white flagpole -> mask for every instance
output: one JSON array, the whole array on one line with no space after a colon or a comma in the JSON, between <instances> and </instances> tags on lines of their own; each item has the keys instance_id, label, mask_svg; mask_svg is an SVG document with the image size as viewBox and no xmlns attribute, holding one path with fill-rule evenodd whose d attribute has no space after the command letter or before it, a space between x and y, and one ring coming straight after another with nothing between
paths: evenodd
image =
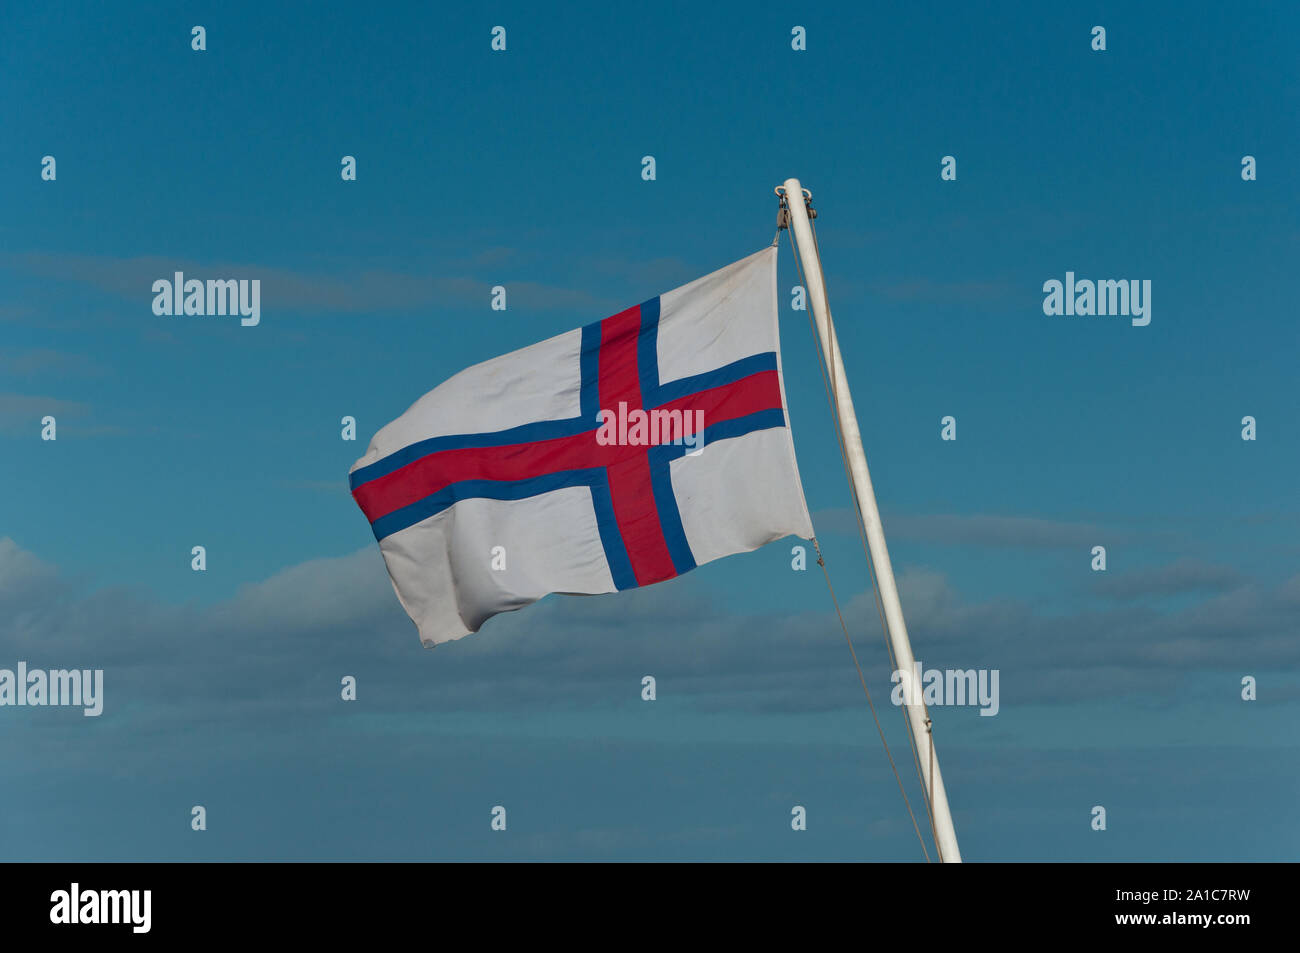
<instances>
[{"instance_id":1,"label":"white flagpole","mask_svg":"<svg viewBox=\"0 0 1300 953\"><path fill-rule=\"evenodd\" d=\"M913 692L904 692L907 712L929 798L933 805L933 820L940 857L945 862L960 862L961 858L926 711L914 675L915 665L863 447L859 428L825 292L822 270L800 181L791 177L783 183L789 209L790 225L798 250L828 373L831 378L842 436L865 530L895 660L904 678L912 682Z\"/></svg>"}]
</instances>

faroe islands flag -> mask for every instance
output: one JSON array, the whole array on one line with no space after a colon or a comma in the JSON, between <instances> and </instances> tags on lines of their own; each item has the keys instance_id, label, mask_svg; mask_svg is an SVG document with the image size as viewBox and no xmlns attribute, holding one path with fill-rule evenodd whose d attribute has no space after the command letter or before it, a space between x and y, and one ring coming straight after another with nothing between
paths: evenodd
<instances>
[{"instance_id":1,"label":"faroe islands flag","mask_svg":"<svg viewBox=\"0 0 1300 953\"><path fill-rule=\"evenodd\" d=\"M775 245L698 280L593 324L468 368L428 393L377 434L350 472L352 494L371 524L398 598L427 646L462 638L497 613L522 608L549 593L594 594L650 585L726 555L751 550L787 535L813 536L795 459L782 384L777 319Z\"/></svg>"}]
</instances>

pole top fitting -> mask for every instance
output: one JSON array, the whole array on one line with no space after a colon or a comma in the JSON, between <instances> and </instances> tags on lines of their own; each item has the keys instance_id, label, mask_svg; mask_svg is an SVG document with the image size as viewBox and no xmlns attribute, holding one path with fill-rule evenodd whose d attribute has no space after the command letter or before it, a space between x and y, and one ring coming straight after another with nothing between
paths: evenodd
<instances>
[{"instance_id":1,"label":"pole top fitting","mask_svg":"<svg viewBox=\"0 0 1300 953\"><path fill-rule=\"evenodd\" d=\"M790 222L790 214L788 202L783 187L778 186L775 191L779 198L777 220L778 237L780 231L788 229Z\"/></svg>"},{"instance_id":2,"label":"pole top fitting","mask_svg":"<svg viewBox=\"0 0 1300 953\"><path fill-rule=\"evenodd\" d=\"M778 226L778 231L787 228L789 224L788 190L782 185L774 188L775 194L779 197ZM812 193L808 189L800 187L809 218L814 220L818 214L812 204Z\"/></svg>"}]
</instances>

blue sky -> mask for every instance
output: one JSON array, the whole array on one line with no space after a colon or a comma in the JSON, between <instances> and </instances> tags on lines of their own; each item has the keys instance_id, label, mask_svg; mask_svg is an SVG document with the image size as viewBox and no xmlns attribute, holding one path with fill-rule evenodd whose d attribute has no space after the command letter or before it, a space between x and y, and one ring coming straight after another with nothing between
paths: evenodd
<instances>
[{"instance_id":1,"label":"blue sky","mask_svg":"<svg viewBox=\"0 0 1300 953\"><path fill-rule=\"evenodd\" d=\"M552 597L459 643L426 652L394 599L365 521L347 494L346 472L376 429L462 367L603 317L750 254L773 238L776 184L795 174L813 191L827 281L916 653L928 666L1000 669L1002 710L940 709L935 722L959 837L968 860L1293 860L1297 851L1300 577L1294 273L1299 250L1296 13L1284 5L910 4L902 11L836 5L494 5L490 11L322 3L294 16L260 4L99 6L55 3L10 12L0 62L0 486L0 666L104 667L106 713L0 708L0 853L16 859L919 859L920 852L871 723L819 573L792 573L788 543L726 560L646 591L585 599ZM887 667L805 315L783 308L782 337L791 419L810 507L878 702L888 695ZM150 284L173 273L262 278L262 322L154 316ZM1152 280L1152 322L1043 315L1043 281L1077 276ZM779 267L783 302L797 280L785 238ZM657 675L659 701L639 702L641 675ZM493 804L510 810L509 832L488 831ZM358 676L358 702L337 700L343 674ZM885 710L892 745L905 752L900 715ZM791 804L809 808L809 831L789 830ZM209 831L189 830L190 805L208 807ZM1108 547L1107 574L1088 570L1092 545ZM489 288L508 287L509 311L489 310ZM343 414L357 417L358 442L338 439ZM208 572L189 570L194 544L208 547ZM357 157L358 181L339 180L341 156ZM1245 674L1259 678L1259 701L1239 699ZM58 441L38 438L45 413L58 417ZM1259 180L1241 181L1241 156L1257 157ZM1095 804L1109 810L1108 831L1089 830ZM507 27L508 51L488 49L495 24ZM40 180L41 156L56 156L58 180ZM958 418L957 442L938 439L946 414ZM189 49L194 24L207 27L207 52ZM957 181L939 180L943 155L957 157ZM794 24L808 28L808 50L789 49ZM1244 415L1257 417L1259 440L1239 439ZM1093 25L1107 27L1107 51L1089 49ZM657 181L640 179L645 154L656 156Z\"/></svg>"}]
</instances>

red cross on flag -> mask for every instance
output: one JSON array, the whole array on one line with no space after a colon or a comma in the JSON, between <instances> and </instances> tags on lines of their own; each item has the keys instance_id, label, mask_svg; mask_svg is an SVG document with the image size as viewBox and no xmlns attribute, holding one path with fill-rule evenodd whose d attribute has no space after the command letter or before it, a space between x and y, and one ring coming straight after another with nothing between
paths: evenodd
<instances>
[{"instance_id":1,"label":"red cross on flag","mask_svg":"<svg viewBox=\"0 0 1300 953\"><path fill-rule=\"evenodd\" d=\"M417 626L425 646L461 638L498 613L522 608L549 593L596 594L648 585L684 573L697 565L787 536L813 537L787 420L777 326L776 247L772 246L696 281L595 323L468 368L435 388L377 433L350 473L352 494L371 524L399 600Z\"/></svg>"}]
</instances>

